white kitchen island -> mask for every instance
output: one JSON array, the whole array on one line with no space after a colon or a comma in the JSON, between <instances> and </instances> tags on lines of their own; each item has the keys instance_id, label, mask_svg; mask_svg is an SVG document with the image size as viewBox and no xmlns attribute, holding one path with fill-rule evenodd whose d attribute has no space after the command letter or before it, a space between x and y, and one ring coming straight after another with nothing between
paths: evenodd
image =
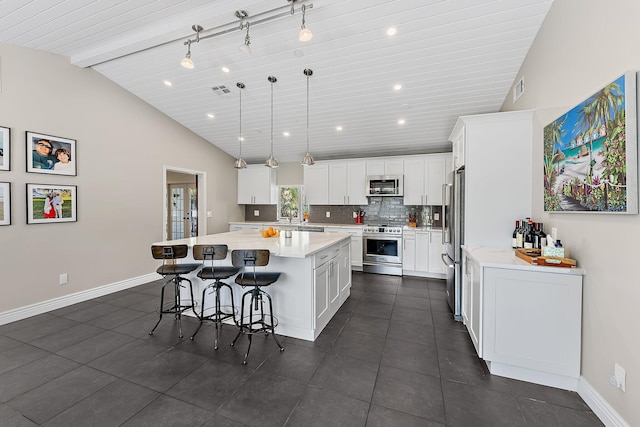
<instances>
[{"instance_id":1,"label":"white kitchen island","mask_svg":"<svg viewBox=\"0 0 640 427\"><path fill-rule=\"evenodd\" d=\"M190 247L188 262L194 262L191 257L193 245L202 244L226 244L229 249L228 257L219 265L231 265L231 251L235 249L266 249L270 251L270 261L268 266L256 268L256 271L276 271L282 273L279 280L265 289L273 297L274 315L278 318L277 334L311 341L315 340L345 300L349 297L351 283L350 250L351 235L347 233L292 232L292 238L285 238L283 231L279 237L262 238L259 230L242 230L211 235L154 243L154 245L179 244L186 244ZM198 311L200 309L202 289L211 282L198 279L197 270L187 276L192 282ZM239 309L242 295L248 288L242 288L234 283L234 276L224 281L232 285L236 307ZM222 305L229 305L231 301L225 299L226 293L222 292ZM212 297L207 299L207 308L214 302Z\"/></svg>"},{"instance_id":2,"label":"white kitchen island","mask_svg":"<svg viewBox=\"0 0 640 427\"><path fill-rule=\"evenodd\" d=\"M576 391L580 374L581 341L582 285L584 270L580 268L567 268L531 265L516 257L512 249L461 246L463 250L462 305L462 316L478 355L484 360L492 374L570 390Z\"/></svg>"}]
</instances>

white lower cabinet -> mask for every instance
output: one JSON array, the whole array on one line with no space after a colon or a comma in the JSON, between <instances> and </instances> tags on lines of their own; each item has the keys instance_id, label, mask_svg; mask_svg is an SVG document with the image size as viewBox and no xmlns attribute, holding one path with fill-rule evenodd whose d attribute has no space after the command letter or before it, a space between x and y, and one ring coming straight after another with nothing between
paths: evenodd
<instances>
[{"instance_id":1,"label":"white lower cabinet","mask_svg":"<svg viewBox=\"0 0 640 427\"><path fill-rule=\"evenodd\" d=\"M314 260L314 292L315 296L314 319L314 328L319 329L323 329L341 305L341 298L340 263L341 244L337 244L329 248L324 250L315 255Z\"/></svg>"},{"instance_id":2,"label":"white lower cabinet","mask_svg":"<svg viewBox=\"0 0 640 427\"><path fill-rule=\"evenodd\" d=\"M583 272L578 269L529 266L521 263L511 254L512 259L505 264L496 261L495 251L485 250L486 258L466 253L463 258L463 302L462 317L479 356L484 359L491 373L497 375L575 391L580 377L582 284Z\"/></svg>"},{"instance_id":3,"label":"white lower cabinet","mask_svg":"<svg viewBox=\"0 0 640 427\"><path fill-rule=\"evenodd\" d=\"M351 279L352 275L351 274L352 263L351 258L351 245L353 241L353 237L351 242L345 242L341 244L339 257L338 278L340 290L340 303L338 307L350 296Z\"/></svg>"},{"instance_id":4,"label":"white lower cabinet","mask_svg":"<svg viewBox=\"0 0 640 427\"><path fill-rule=\"evenodd\" d=\"M335 233L347 233L351 234L350 257L351 268L358 271L362 271L363 261L363 254L362 237L363 231L361 226L355 227L341 226L343 227L324 227L324 232Z\"/></svg>"},{"instance_id":5,"label":"white lower cabinet","mask_svg":"<svg viewBox=\"0 0 640 427\"><path fill-rule=\"evenodd\" d=\"M442 236L442 231L438 230L431 230L409 229L405 228L403 232L403 275L443 278L445 277L444 265L441 260L441 255L444 251L444 247L441 242Z\"/></svg>"}]
</instances>

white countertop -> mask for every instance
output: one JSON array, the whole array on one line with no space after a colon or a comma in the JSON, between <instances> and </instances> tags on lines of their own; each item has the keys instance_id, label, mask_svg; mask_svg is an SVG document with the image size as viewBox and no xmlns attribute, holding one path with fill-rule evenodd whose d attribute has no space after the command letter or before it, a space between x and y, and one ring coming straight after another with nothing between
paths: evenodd
<instances>
[{"instance_id":1,"label":"white countertop","mask_svg":"<svg viewBox=\"0 0 640 427\"><path fill-rule=\"evenodd\" d=\"M472 247L461 245L462 250L484 267L490 267L536 271L552 272L562 274L584 275L586 273L584 269L575 267L571 268L532 265L517 257L513 249L505 249L485 247Z\"/></svg>"},{"instance_id":2,"label":"white countertop","mask_svg":"<svg viewBox=\"0 0 640 427\"><path fill-rule=\"evenodd\" d=\"M362 228L364 224L359 224L329 223L307 222L294 222L290 223L286 222L270 221L238 221L236 222L229 222L230 225L241 225L245 224L254 225L266 225L273 226L276 228L280 227L293 226L303 226L320 227L343 228Z\"/></svg>"},{"instance_id":3,"label":"white countertop","mask_svg":"<svg viewBox=\"0 0 640 427\"><path fill-rule=\"evenodd\" d=\"M279 237L263 238L259 230L245 230L210 235L154 243L154 245L179 244L187 244L190 248L197 244L226 244L230 250L239 249L269 249L271 256L294 258L304 258L342 241L351 239L351 235L347 233L325 233L292 231L292 238L285 238L285 233L281 232Z\"/></svg>"}]
</instances>

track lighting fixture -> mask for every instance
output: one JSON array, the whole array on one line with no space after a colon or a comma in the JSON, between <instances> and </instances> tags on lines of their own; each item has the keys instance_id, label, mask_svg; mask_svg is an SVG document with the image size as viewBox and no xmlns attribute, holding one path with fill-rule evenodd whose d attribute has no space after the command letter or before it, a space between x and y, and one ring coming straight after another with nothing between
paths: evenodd
<instances>
[{"instance_id":1,"label":"track lighting fixture","mask_svg":"<svg viewBox=\"0 0 640 427\"><path fill-rule=\"evenodd\" d=\"M271 84L271 150L270 157L265 161L265 166L272 168L277 168L279 165L276 159L273 154L273 87L275 82L277 82L277 78L274 76L268 76L268 80Z\"/></svg>"},{"instance_id":2,"label":"track lighting fixture","mask_svg":"<svg viewBox=\"0 0 640 427\"><path fill-rule=\"evenodd\" d=\"M195 40L188 39L184 44L188 46L188 51L185 57L181 62L181 66L187 69L194 69L194 64L191 58L191 50L190 52L191 43L194 42L198 43L200 39L200 33L203 29L203 27L199 25L193 25L192 28L196 33L196 37Z\"/></svg>"},{"instance_id":3,"label":"track lighting fixture","mask_svg":"<svg viewBox=\"0 0 640 427\"><path fill-rule=\"evenodd\" d=\"M242 143L243 139L242 132L242 91L246 86L242 83L237 81L236 85L239 89L239 145L240 149L239 152L239 156L236 160L234 164L234 168L239 169L243 169L247 167L247 163L242 157Z\"/></svg>"},{"instance_id":4,"label":"track lighting fixture","mask_svg":"<svg viewBox=\"0 0 640 427\"><path fill-rule=\"evenodd\" d=\"M309 41L313 37L313 33L305 27L305 14L307 8L313 8L313 2L306 5L302 5L300 9L295 10L295 4L297 0L286 0L291 3L290 12L283 12L281 6L259 15L250 22L245 22L248 17L248 13L244 10L236 10L234 16L242 21L239 26L228 27L234 22L223 24L215 28L207 29L207 32L212 32L201 37L200 34L204 29L199 25L193 25L192 28L196 33L195 39L188 39L184 43L188 48L187 54L181 62L182 66L189 69L194 68L194 64L191 58L190 43L197 43L203 40L227 34L234 31L243 31L246 25L245 41L239 49L248 54L251 53L249 29L251 25L260 24L289 15L294 15L296 11L302 11L302 21L301 30L299 34L299 40L303 42Z\"/></svg>"},{"instance_id":5,"label":"track lighting fixture","mask_svg":"<svg viewBox=\"0 0 640 427\"><path fill-rule=\"evenodd\" d=\"M299 41L303 42L307 42L311 40L313 36L313 34L311 30L307 28L306 29L305 22L306 6L304 5L303 4L301 8L302 12L302 22L301 29L299 33Z\"/></svg>"},{"instance_id":6,"label":"track lighting fixture","mask_svg":"<svg viewBox=\"0 0 640 427\"><path fill-rule=\"evenodd\" d=\"M307 79L307 83L306 87L307 91L306 98L306 152L301 163L302 165L307 166L312 165L315 163L313 158L309 150L309 79L313 72L312 70L307 68L303 72Z\"/></svg>"}]
</instances>

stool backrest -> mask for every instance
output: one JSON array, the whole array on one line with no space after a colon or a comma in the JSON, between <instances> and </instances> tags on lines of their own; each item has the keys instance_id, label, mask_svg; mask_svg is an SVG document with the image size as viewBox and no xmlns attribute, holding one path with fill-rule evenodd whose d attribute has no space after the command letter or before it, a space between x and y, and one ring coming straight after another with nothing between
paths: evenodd
<instances>
[{"instance_id":1,"label":"stool backrest","mask_svg":"<svg viewBox=\"0 0 640 427\"><path fill-rule=\"evenodd\" d=\"M232 265L235 267L249 267L264 266L268 265L270 253L269 250L263 249L257 250L233 250L231 258L232 260Z\"/></svg>"},{"instance_id":2,"label":"stool backrest","mask_svg":"<svg viewBox=\"0 0 640 427\"><path fill-rule=\"evenodd\" d=\"M180 259L186 257L188 253L188 245L184 244L185 245L152 245L151 248L152 255L154 259L162 259L163 261Z\"/></svg>"},{"instance_id":3,"label":"stool backrest","mask_svg":"<svg viewBox=\"0 0 640 427\"><path fill-rule=\"evenodd\" d=\"M228 246L223 244L217 245L195 245L193 248L193 258L196 260L201 260L205 261L210 260L224 260L227 256L228 250Z\"/></svg>"}]
</instances>

